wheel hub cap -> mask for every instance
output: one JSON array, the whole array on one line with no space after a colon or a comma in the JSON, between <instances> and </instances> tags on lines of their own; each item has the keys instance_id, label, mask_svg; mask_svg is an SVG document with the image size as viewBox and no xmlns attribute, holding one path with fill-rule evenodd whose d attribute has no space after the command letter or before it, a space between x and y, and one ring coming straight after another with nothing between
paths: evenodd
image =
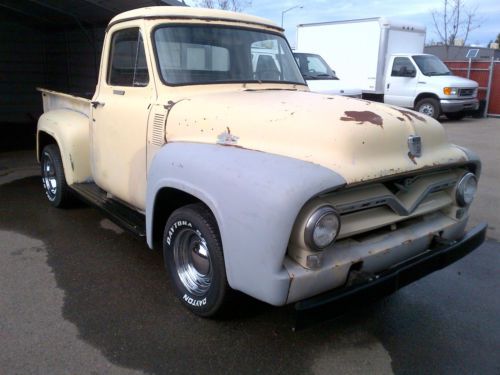
<instances>
[{"instance_id":1,"label":"wheel hub cap","mask_svg":"<svg viewBox=\"0 0 500 375\"><path fill-rule=\"evenodd\" d=\"M210 255L207 243L198 230L187 228L181 230L177 236L175 241L173 250L174 260L178 276L184 287L192 294L198 296L204 295L210 287L212 276L212 271Z\"/></svg>"},{"instance_id":2,"label":"wheel hub cap","mask_svg":"<svg viewBox=\"0 0 500 375\"><path fill-rule=\"evenodd\" d=\"M55 197L57 192L57 183L54 165L49 155L44 155L42 171L42 179L48 198L52 200L56 198Z\"/></svg>"}]
</instances>

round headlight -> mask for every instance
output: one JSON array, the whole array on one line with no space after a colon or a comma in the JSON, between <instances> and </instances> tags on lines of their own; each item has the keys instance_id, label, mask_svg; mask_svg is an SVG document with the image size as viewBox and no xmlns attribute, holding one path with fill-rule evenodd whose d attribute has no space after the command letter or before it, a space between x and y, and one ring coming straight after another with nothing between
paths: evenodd
<instances>
[{"instance_id":1,"label":"round headlight","mask_svg":"<svg viewBox=\"0 0 500 375\"><path fill-rule=\"evenodd\" d=\"M456 199L457 203L461 206L468 206L472 201L476 193L477 189L477 179L473 173L467 173L461 178L457 184L456 193Z\"/></svg>"},{"instance_id":2,"label":"round headlight","mask_svg":"<svg viewBox=\"0 0 500 375\"><path fill-rule=\"evenodd\" d=\"M304 235L306 245L315 250L320 250L330 245L335 241L340 229L340 219L336 210L330 206L322 206L315 211L310 217L307 222Z\"/></svg>"}]
</instances>

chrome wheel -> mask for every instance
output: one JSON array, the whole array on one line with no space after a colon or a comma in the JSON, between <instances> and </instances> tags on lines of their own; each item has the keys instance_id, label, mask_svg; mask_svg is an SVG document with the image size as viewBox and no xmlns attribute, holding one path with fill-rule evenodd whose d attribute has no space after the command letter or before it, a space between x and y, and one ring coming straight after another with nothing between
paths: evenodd
<instances>
[{"instance_id":1,"label":"chrome wheel","mask_svg":"<svg viewBox=\"0 0 500 375\"><path fill-rule=\"evenodd\" d=\"M55 167L53 161L48 153L44 153L43 159L42 170L42 179L45 190L47 196L50 201L54 201L56 199L57 189L57 181Z\"/></svg>"},{"instance_id":2,"label":"chrome wheel","mask_svg":"<svg viewBox=\"0 0 500 375\"><path fill-rule=\"evenodd\" d=\"M202 296L209 290L212 280L212 273L213 275L209 250L206 242L199 231L189 228L183 228L176 237L173 248L173 256L178 277L185 288L192 294L196 296Z\"/></svg>"}]
</instances>

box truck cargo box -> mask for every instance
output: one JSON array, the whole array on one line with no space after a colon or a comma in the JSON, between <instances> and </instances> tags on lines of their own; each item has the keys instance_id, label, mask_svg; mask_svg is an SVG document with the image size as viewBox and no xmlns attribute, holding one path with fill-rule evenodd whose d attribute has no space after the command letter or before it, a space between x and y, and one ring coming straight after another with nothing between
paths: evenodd
<instances>
[{"instance_id":1,"label":"box truck cargo box","mask_svg":"<svg viewBox=\"0 0 500 375\"><path fill-rule=\"evenodd\" d=\"M478 109L477 90L478 86L476 82L452 75L448 68L435 56L423 54L426 30L422 25L379 17L375 18L298 25L297 34L297 48L319 54L324 58L329 65L335 66L338 74L345 81L362 88L364 98L415 109L437 119L443 113L454 119L462 118L468 111Z\"/></svg>"}]
</instances>

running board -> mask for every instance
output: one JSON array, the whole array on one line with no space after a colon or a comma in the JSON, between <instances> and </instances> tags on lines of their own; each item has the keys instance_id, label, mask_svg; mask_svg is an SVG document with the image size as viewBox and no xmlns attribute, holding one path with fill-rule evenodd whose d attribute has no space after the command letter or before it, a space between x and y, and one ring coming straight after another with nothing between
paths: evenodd
<instances>
[{"instance_id":1,"label":"running board","mask_svg":"<svg viewBox=\"0 0 500 375\"><path fill-rule=\"evenodd\" d=\"M102 210L109 218L122 227L139 237L145 237L145 216L138 212L117 201L107 197L107 193L101 189L94 183L78 183L70 186L70 188L76 192L76 194L84 200Z\"/></svg>"}]
</instances>

